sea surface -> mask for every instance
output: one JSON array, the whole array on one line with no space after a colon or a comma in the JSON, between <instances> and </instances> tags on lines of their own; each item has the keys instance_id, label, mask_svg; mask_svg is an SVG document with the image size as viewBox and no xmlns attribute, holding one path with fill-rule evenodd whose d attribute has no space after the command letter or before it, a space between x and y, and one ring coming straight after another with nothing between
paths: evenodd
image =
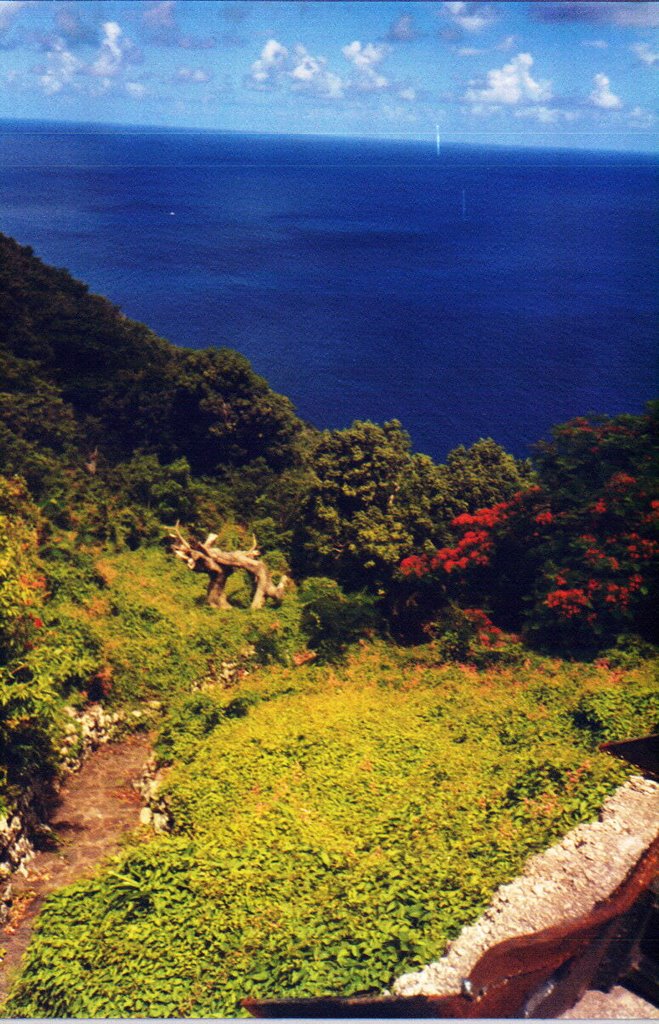
<instances>
[{"instance_id":1,"label":"sea surface","mask_svg":"<svg viewBox=\"0 0 659 1024\"><path fill-rule=\"evenodd\" d=\"M171 342L191 347L230 345L245 354L274 388L292 398L300 414L320 427L346 426L354 419L401 419L417 448L441 460L454 447L489 435L520 456L555 423L588 412L637 412L657 392L655 210L657 159L646 155L446 146L437 155L433 133L423 142L90 127L6 122L0 124L0 230L32 248L47 262L64 267Z\"/></svg>"}]
</instances>

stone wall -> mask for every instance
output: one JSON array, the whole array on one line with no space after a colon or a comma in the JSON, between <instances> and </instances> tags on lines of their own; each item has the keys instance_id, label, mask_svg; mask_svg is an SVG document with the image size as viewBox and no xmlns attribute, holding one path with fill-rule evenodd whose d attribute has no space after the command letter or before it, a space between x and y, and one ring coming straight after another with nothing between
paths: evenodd
<instances>
[{"instance_id":1,"label":"stone wall","mask_svg":"<svg viewBox=\"0 0 659 1024\"><path fill-rule=\"evenodd\" d=\"M66 774L78 770L84 759L91 751L117 737L125 723L119 712L110 712L98 704L91 704L82 711L77 711L69 706L64 709L67 716L65 724L65 736L60 748L63 769Z\"/></svg>"},{"instance_id":2,"label":"stone wall","mask_svg":"<svg viewBox=\"0 0 659 1024\"><path fill-rule=\"evenodd\" d=\"M47 823L40 818L40 808L46 805L52 793L53 782L36 780L33 784L25 789L14 807L0 818L0 925L6 920L11 896L11 878L15 872L25 874L26 866L34 856L35 846L40 837L46 838L50 832ZM61 758L61 776L54 784L55 792L67 775L79 769L83 761L91 751L117 737L125 726L125 721L119 713L106 710L99 704L93 704L80 711L67 706L63 738L59 751Z\"/></svg>"},{"instance_id":3,"label":"stone wall","mask_svg":"<svg viewBox=\"0 0 659 1024\"><path fill-rule=\"evenodd\" d=\"M604 802L599 821L578 826L548 850L531 858L522 875L496 892L489 908L476 923L463 929L459 936L450 943L444 957L416 972L404 975L393 984L392 991L397 996L446 995L460 992L462 979L467 978L482 955L489 949L506 939L534 933L590 912L596 904L614 892L659 833L659 784L635 775Z\"/></svg>"},{"instance_id":4,"label":"stone wall","mask_svg":"<svg viewBox=\"0 0 659 1024\"><path fill-rule=\"evenodd\" d=\"M167 772L167 768L158 768L155 760L151 759L147 763L140 779L135 785L145 804L140 813L140 823L144 825L150 825L156 833L163 833L171 830L171 817L164 798L160 794L160 785Z\"/></svg>"}]
</instances>

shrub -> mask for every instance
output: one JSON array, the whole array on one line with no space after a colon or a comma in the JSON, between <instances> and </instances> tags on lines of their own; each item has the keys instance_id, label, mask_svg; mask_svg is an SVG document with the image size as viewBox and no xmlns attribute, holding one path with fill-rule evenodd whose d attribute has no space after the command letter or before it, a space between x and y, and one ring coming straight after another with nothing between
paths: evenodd
<instances>
[{"instance_id":1,"label":"shrub","mask_svg":"<svg viewBox=\"0 0 659 1024\"><path fill-rule=\"evenodd\" d=\"M503 502L455 517L452 524L456 535L453 543L430 553L411 555L400 563L400 572L412 585L434 583L438 596L458 599L462 605L488 604L498 625L521 630L535 644L567 650L593 651L611 645L620 633L634 631L656 640L656 624L651 614L657 597L659 573L659 492L651 469L653 417L650 413L642 417L578 419L555 429L553 442L540 446L537 462L539 483Z\"/></svg>"},{"instance_id":2,"label":"shrub","mask_svg":"<svg viewBox=\"0 0 659 1024\"><path fill-rule=\"evenodd\" d=\"M433 641L438 657L442 660L469 663L482 668L498 664L513 664L523 660L526 654L518 636L505 632L494 624L486 613L480 609L463 609L452 603L433 620L426 625L425 632Z\"/></svg>"},{"instance_id":3,"label":"shrub","mask_svg":"<svg viewBox=\"0 0 659 1024\"><path fill-rule=\"evenodd\" d=\"M346 596L337 582L325 577L309 577L301 586L298 597L302 610L301 625L307 636L309 645L323 660L331 661L341 657L349 646L362 637L374 634L383 625L373 597L364 593Z\"/></svg>"},{"instance_id":4,"label":"shrub","mask_svg":"<svg viewBox=\"0 0 659 1024\"><path fill-rule=\"evenodd\" d=\"M573 719L576 726L586 732L591 737L593 746L603 742L631 739L639 734L639 727L642 734L654 732L659 728L659 716L656 710L656 690L650 688L634 692L625 693L624 680L619 685L584 695L577 704L573 712Z\"/></svg>"}]
</instances>

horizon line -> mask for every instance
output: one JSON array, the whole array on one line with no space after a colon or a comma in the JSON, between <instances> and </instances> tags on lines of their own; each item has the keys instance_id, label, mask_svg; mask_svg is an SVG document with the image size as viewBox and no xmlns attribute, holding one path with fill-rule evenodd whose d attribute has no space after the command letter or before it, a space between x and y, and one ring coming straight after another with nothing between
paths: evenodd
<instances>
[{"instance_id":1,"label":"horizon line","mask_svg":"<svg viewBox=\"0 0 659 1024\"><path fill-rule=\"evenodd\" d=\"M93 130L111 129L126 134L138 134L144 131L161 131L173 134L200 133L222 135L240 135L265 136L275 138L327 138L419 143L427 139L435 141L435 122L426 129L410 133L398 131L377 133L288 130L273 131L265 129L192 126L179 126L160 124L131 124L112 121L78 120L55 120L45 117L32 118L0 116L0 124L77 126ZM591 145L573 146L561 144L560 140L543 141L530 144L518 143L510 145L505 139L498 141L489 140L473 144L463 136L490 136L486 130L470 130L463 132L453 131L448 134L448 139L442 132L442 145L447 147L476 145L498 148L506 147L518 149L548 149L625 154L659 155L659 147L648 149L622 149L604 145L593 149ZM531 135L542 136L541 132L506 130L498 135L514 138L522 136L526 139ZM557 129L561 136L595 136L596 132ZM617 134L629 137L649 133L644 129L627 129Z\"/></svg>"}]
</instances>

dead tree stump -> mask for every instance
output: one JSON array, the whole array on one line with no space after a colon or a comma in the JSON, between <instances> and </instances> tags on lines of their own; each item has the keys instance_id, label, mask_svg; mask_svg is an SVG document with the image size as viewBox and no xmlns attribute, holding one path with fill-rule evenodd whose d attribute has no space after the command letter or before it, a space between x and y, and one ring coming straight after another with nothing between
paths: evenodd
<instances>
[{"instance_id":1,"label":"dead tree stump","mask_svg":"<svg viewBox=\"0 0 659 1024\"><path fill-rule=\"evenodd\" d=\"M226 611L232 607L227 598L225 590L227 581L232 572L238 569L244 569L254 577L255 587L251 605L251 609L258 609L263 607L267 598L280 602L290 581L287 576L283 576L276 587L272 581L270 570L260 557L255 537L253 547L249 550L243 551L237 550L227 552L213 546L218 534L209 533L203 543L193 538L186 540L181 533L177 523L174 534L170 534L171 549L176 556L185 562L192 571L204 573L209 576L206 598L209 606Z\"/></svg>"}]
</instances>

